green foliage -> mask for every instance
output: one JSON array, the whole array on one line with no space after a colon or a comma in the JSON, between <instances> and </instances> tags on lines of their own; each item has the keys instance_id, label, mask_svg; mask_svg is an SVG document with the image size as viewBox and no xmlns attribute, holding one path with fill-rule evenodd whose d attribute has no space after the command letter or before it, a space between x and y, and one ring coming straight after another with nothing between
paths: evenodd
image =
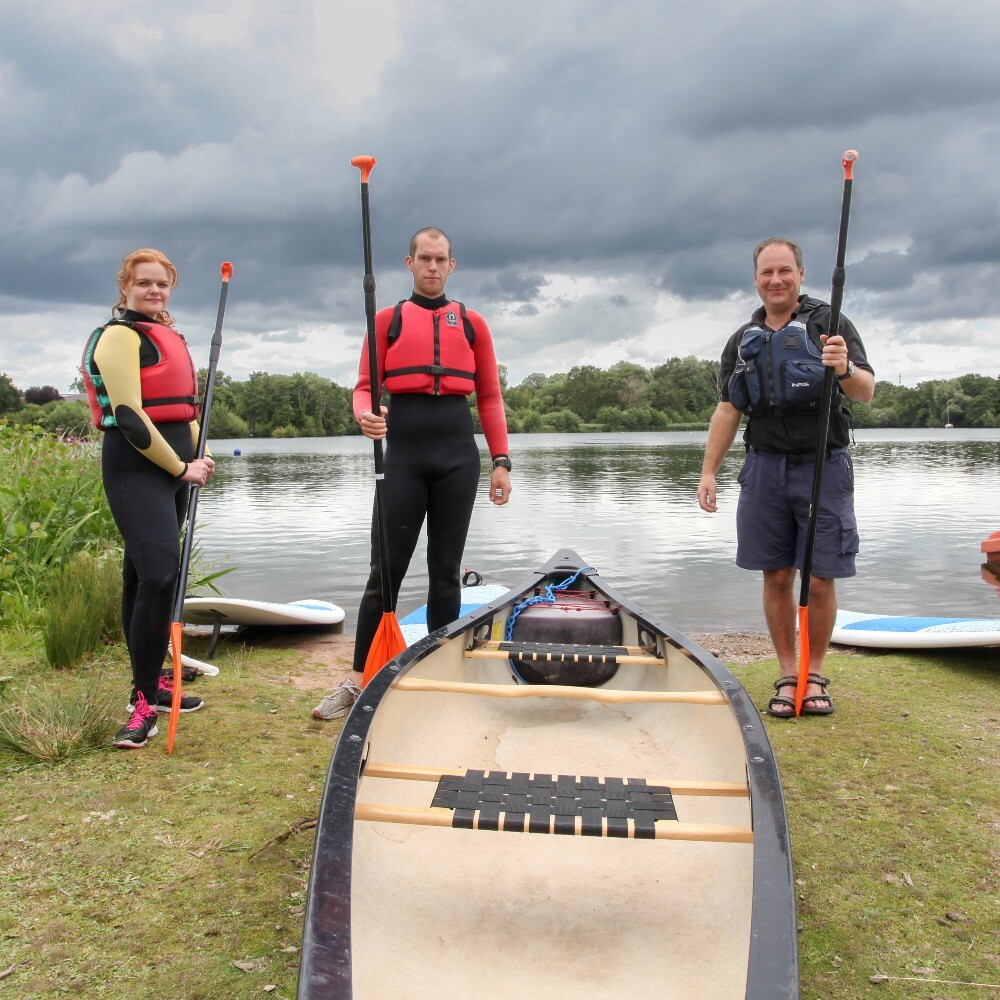
<instances>
[{"instance_id":1,"label":"green foliage","mask_svg":"<svg viewBox=\"0 0 1000 1000\"><path fill-rule=\"evenodd\" d=\"M209 432L210 437L215 440L250 437L250 428L244 419L229 409L227 405L215 401L210 415Z\"/></svg>"},{"instance_id":2,"label":"green foliage","mask_svg":"<svg viewBox=\"0 0 1000 1000\"><path fill-rule=\"evenodd\" d=\"M88 438L94 429L88 404L82 401L58 401L44 406L38 424L44 429L57 435L78 438Z\"/></svg>"},{"instance_id":3,"label":"green foliage","mask_svg":"<svg viewBox=\"0 0 1000 1000\"><path fill-rule=\"evenodd\" d=\"M23 406L21 394L7 373L0 372L0 414L12 413L20 410Z\"/></svg>"},{"instance_id":4,"label":"green foliage","mask_svg":"<svg viewBox=\"0 0 1000 1000\"><path fill-rule=\"evenodd\" d=\"M224 405L243 420L252 436L326 436L358 432L352 413L350 391L314 373L296 373L292 375L274 375L263 372L253 372L245 384L227 380L223 395ZM219 399L219 380L217 374L216 392ZM210 429L210 436L214 436L213 425Z\"/></svg>"},{"instance_id":5,"label":"green foliage","mask_svg":"<svg viewBox=\"0 0 1000 1000\"><path fill-rule=\"evenodd\" d=\"M84 675L77 679L61 675L33 683L20 691L5 686L0 703L0 754L36 762L57 763L106 747L115 726L114 717L120 709L120 693L97 675Z\"/></svg>"},{"instance_id":6,"label":"green foliage","mask_svg":"<svg viewBox=\"0 0 1000 1000\"><path fill-rule=\"evenodd\" d=\"M118 533L104 498L98 449L92 444L56 438L35 427L21 427L0 423L0 612L3 618L31 614L46 594L50 571L66 562L74 552L82 550L102 551L118 542Z\"/></svg>"},{"instance_id":7,"label":"green foliage","mask_svg":"<svg viewBox=\"0 0 1000 1000\"><path fill-rule=\"evenodd\" d=\"M121 588L120 559L80 552L69 559L60 569L52 586L46 610L46 620L43 631L46 657L49 664L56 667L70 667L104 641L120 638Z\"/></svg>"}]
</instances>

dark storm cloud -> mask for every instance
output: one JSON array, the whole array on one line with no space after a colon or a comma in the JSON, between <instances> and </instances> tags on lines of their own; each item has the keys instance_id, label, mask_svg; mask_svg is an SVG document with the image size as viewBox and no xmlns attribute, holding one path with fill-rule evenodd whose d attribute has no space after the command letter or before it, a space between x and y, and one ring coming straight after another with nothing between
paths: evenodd
<instances>
[{"instance_id":1,"label":"dark storm cloud","mask_svg":"<svg viewBox=\"0 0 1000 1000\"><path fill-rule=\"evenodd\" d=\"M288 13L251 0L231 5L223 36L212 36L208 5L179 2L161 22L146 22L124 3L89 4L86 16L67 8L1 3L5 16L0 51L0 127L5 149L0 181L0 318L72 305L103 313L115 299L114 270L126 249L161 245L181 267L177 304L199 330L210 327L221 259L237 264L230 309L240 331L295 343L303 326L326 323L356 332L363 326L358 178L349 157L371 151L380 162L372 176L372 221L380 305L409 293L403 260L411 233L429 223L447 230L460 265L448 288L488 316L514 320L510 343L528 365L533 343L563 344L569 365L593 347L642 333L657 295L675 296L696 307L752 290L750 252L761 238L782 233L803 243L810 291L829 289L841 196L840 154L851 145L860 149L848 259L850 308L892 322L995 318L993 288L1000 251L1000 184L997 180L1000 23L991 4L849 3L778 11L772 4L727 2L677 10L658 2L511 4L501 9L449 2L400 11L398 52L378 70L361 108L345 108L327 91L328 45L309 6ZM561 301L558 276L603 285L591 307Z\"/></svg>"}]
</instances>

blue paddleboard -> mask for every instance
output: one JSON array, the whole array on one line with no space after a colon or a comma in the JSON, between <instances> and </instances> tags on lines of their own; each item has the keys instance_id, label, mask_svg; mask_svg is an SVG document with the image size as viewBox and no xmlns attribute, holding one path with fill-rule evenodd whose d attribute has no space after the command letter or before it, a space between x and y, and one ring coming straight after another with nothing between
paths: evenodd
<instances>
[{"instance_id":1,"label":"blue paddleboard","mask_svg":"<svg viewBox=\"0 0 1000 1000\"><path fill-rule=\"evenodd\" d=\"M498 585L477 585L463 588L461 609L458 617L463 617L507 593L509 588ZM425 604L399 620L400 631L409 647L428 634L427 625L427 609Z\"/></svg>"},{"instance_id":2,"label":"blue paddleboard","mask_svg":"<svg viewBox=\"0 0 1000 1000\"><path fill-rule=\"evenodd\" d=\"M1000 645L1000 619L928 616L892 616L840 610L837 615L831 641L836 644L876 648L897 649L968 647Z\"/></svg>"}]
</instances>

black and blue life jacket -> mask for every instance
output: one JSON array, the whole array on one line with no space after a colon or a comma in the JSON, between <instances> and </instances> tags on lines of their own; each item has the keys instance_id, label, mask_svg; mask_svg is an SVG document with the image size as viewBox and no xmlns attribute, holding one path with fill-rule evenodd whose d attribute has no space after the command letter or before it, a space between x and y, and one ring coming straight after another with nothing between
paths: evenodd
<instances>
[{"instance_id":1,"label":"black and blue life jacket","mask_svg":"<svg viewBox=\"0 0 1000 1000\"><path fill-rule=\"evenodd\" d=\"M761 414L802 413L818 411L822 397L825 367L822 363L822 346L817 334L809 328L808 315L821 302L807 298L794 318L782 329L773 331L757 323L745 327L738 347L737 362L729 381L729 402L747 415ZM832 407L836 411L840 404L840 390L835 383Z\"/></svg>"}]
</instances>

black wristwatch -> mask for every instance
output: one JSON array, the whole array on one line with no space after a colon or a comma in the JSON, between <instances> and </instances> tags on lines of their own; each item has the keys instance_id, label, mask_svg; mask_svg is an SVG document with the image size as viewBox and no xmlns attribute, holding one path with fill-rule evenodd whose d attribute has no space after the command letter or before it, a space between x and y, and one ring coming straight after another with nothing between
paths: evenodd
<instances>
[{"instance_id":1,"label":"black wristwatch","mask_svg":"<svg viewBox=\"0 0 1000 1000\"><path fill-rule=\"evenodd\" d=\"M852 360L848 360L846 370L844 374L835 376L837 381L842 381L853 377L856 373L856 367Z\"/></svg>"},{"instance_id":2,"label":"black wristwatch","mask_svg":"<svg viewBox=\"0 0 1000 1000\"><path fill-rule=\"evenodd\" d=\"M493 456L493 469L504 468L509 472L512 468L512 464L508 456L504 455Z\"/></svg>"}]
</instances>

